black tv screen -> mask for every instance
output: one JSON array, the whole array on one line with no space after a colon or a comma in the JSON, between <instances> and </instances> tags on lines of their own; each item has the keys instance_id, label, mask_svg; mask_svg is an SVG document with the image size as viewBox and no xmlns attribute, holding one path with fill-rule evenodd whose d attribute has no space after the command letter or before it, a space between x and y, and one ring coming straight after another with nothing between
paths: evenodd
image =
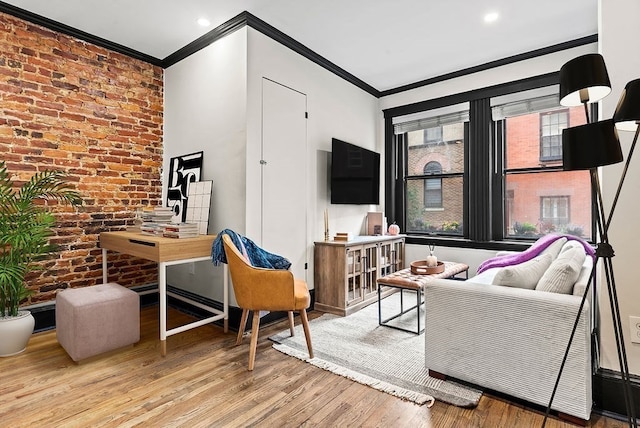
<instances>
[{"instance_id":1,"label":"black tv screen","mask_svg":"<svg viewBox=\"0 0 640 428\"><path fill-rule=\"evenodd\" d=\"M379 204L380 172L380 157L379 153L333 138L332 143L331 166L331 204Z\"/></svg>"}]
</instances>

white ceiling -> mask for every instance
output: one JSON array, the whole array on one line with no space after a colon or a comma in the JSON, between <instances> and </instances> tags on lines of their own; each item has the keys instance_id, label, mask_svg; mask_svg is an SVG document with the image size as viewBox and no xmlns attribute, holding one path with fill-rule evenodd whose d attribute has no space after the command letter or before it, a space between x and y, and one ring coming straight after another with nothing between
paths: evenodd
<instances>
[{"instance_id":1,"label":"white ceiling","mask_svg":"<svg viewBox=\"0 0 640 428\"><path fill-rule=\"evenodd\" d=\"M597 33L597 0L276 0L3 0L7 3L159 59L163 59L214 28L246 10L380 91L390 89L542 48L592 35ZM499 12L499 20L489 25L484 23L483 15L491 11ZM199 26L195 20L205 16L212 24L206 28Z\"/></svg>"}]
</instances>

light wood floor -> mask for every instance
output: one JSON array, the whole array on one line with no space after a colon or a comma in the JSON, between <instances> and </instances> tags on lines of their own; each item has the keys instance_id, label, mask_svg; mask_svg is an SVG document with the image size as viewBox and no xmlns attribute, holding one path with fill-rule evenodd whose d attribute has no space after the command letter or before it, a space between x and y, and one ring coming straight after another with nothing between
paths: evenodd
<instances>
[{"instance_id":1,"label":"light wood floor","mask_svg":"<svg viewBox=\"0 0 640 428\"><path fill-rule=\"evenodd\" d=\"M464 409L438 402L430 408L410 403L322 370L274 350L267 336L287 328L286 321L262 328L254 372L247 371L248 337L241 346L234 346L235 334L231 332L225 335L220 327L206 326L168 338L168 356L160 357L157 306L141 310L141 340L137 345L93 359L80 365L74 363L57 342L55 331L37 333L31 339L26 351L18 356L0 359L0 427L97 427L101 426L190 427L316 427L539 427L544 415L484 394L476 409ZM624 427L622 422L594 415L588 425L594 427ZM169 326L188 317L172 309L169 313ZM574 426L552 418L546 425L550 428ZM310 312L310 319L319 316L319 312Z\"/></svg>"}]
</instances>

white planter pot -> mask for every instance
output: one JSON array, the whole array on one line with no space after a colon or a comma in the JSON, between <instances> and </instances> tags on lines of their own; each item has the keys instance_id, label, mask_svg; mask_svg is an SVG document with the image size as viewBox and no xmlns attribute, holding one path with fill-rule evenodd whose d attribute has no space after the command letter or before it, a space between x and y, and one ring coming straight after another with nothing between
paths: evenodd
<instances>
[{"instance_id":1,"label":"white planter pot","mask_svg":"<svg viewBox=\"0 0 640 428\"><path fill-rule=\"evenodd\" d=\"M6 357L18 354L24 351L34 329L35 324L35 320L29 311L19 311L17 316L13 317L0 317L0 357Z\"/></svg>"}]
</instances>

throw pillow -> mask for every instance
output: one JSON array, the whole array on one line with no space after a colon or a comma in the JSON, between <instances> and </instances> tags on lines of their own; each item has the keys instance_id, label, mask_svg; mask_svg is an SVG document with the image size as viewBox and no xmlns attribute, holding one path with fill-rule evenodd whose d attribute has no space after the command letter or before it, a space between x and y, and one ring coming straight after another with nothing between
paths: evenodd
<instances>
[{"instance_id":1,"label":"throw pillow","mask_svg":"<svg viewBox=\"0 0 640 428\"><path fill-rule=\"evenodd\" d=\"M567 238L565 237L560 237L552 243L539 254L551 254L552 258L552 260L556 259L559 254L566 244L567 242Z\"/></svg>"},{"instance_id":2,"label":"throw pillow","mask_svg":"<svg viewBox=\"0 0 640 428\"><path fill-rule=\"evenodd\" d=\"M500 285L520 288L535 289L540 279L551 264L552 260L551 254L542 254L532 259L517 265L503 267L495 276L492 283L495 285Z\"/></svg>"},{"instance_id":3,"label":"throw pillow","mask_svg":"<svg viewBox=\"0 0 640 428\"><path fill-rule=\"evenodd\" d=\"M579 276L581 269L586 257L584 250L581 245L580 247L569 248L559 254L558 258L551 263L551 265L540 279L535 289L541 291L545 291L566 294L571 294L575 283Z\"/></svg>"},{"instance_id":4,"label":"throw pillow","mask_svg":"<svg viewBox=\"0 0 640 428\"><path fill-rule=\"evenodd\" d=\"M573 240L568 240L563 246L560 252L562 253L563 252L572 248L578 248L583 250L584 252L584 248L583 245L579 241Z\"/></svg>"}]
</instances>

